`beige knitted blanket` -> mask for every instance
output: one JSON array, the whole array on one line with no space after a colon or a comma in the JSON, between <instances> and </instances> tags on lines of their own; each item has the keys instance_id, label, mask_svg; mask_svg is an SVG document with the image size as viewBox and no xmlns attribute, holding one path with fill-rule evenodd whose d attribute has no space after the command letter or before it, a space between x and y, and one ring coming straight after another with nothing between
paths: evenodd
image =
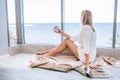
<instances>
[{"instance_id":1,"label":"beige knitted blanket","mask_svg":"<svg viewBox=\"0 0 120 80\"><path fill-rule=\"evenodd\" d=\"M98 65L98 68L96 69L87 69L84 64L80 61L78 61L74 56L70 56L66 55L68 56L63 55L52 57L45 57L41 55L36 55L36 60L35 58L33 62L33 60L31 61L30 62L30 67L33 68L42 68L46 69L59 71L66 72L71 71L69 70L74 70L79 72L85 76L87 76L93 78L108 78L111 76L105 72L104 68L106 68L116 66L116 62L117 60L115 58L111 57L103 56L97 57L93 63L90 64L94 65Z\"/></svg>"}]
</instances>

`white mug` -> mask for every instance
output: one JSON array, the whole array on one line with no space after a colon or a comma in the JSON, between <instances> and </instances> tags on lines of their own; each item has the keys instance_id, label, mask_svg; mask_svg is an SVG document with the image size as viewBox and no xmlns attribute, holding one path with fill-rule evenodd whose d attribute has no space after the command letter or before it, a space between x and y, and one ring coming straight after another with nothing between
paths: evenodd
<instances>
[{"instance_id":1,"label":"white mug","mask_svg":"<svg viewBox=\"0 0 120 80\"><path fill-rule=\"evenodd\" d=\"M53 32L58 32L59 26L54 26L53 30L55 31Z\"/></svg>"}]
</instances>

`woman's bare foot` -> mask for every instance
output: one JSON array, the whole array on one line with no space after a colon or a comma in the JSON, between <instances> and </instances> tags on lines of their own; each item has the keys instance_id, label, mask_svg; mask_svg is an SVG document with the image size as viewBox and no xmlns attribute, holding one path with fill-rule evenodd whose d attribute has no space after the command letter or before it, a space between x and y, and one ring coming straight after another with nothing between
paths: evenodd
<instances>
[{"instance_id":1,"label":"woman's bare foot","mask_svg":"<svg viewBox=\"0 0 120 80\"><path fill-rule=\"evenodd\" d=\"M51 50L52 49L48 50L37 52L37 55L41 55L47 53L51 51Z\"/></svg>"},{"instance_id":2,"label":"woman's bare foot","mask_svg":"<svg viewBox=\"0 0 120 80\"><path fill-rule=\"evenodd\" d=\"M44 54L42 55L47 57L50 56L54 56L54 55L50 53L45 53L47 54Z\"/></svg>"},{"instance_id":3,"label":"woman's bare foot","mask_svg":"<svg viewBox=\"0 0 120 80\"><path fill-rule=\"evenodd\" d=\"M90 65L90 68L94 69L98 69L101 65L97 64L98 65Z\"/></svg>"},{"instance_id":4,"label":"woman's bare foot","mask_svg":"<svg viewBox=\"0 0 120 80\"><path fill-rule=\"evenodd\" d=\"M37 55L41 55L45 53L42 52L37 52Z\"/></svg>"}]
</instances>

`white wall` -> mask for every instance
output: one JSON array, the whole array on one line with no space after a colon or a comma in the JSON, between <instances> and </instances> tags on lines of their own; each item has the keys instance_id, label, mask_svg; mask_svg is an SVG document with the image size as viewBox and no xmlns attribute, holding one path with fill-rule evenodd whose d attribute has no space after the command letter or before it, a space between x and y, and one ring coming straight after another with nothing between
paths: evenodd
<instances>
[{"instance_id":1,"label":"white wall","mask_svg":"<svg viewBox=\"0 0 120 80\"><path fill-rule=\"evenodd\" d=\"M0 55L3 54L8 54L8 36L7 25L8 27L7 22L8 22L7 17L7 0L0 0Z\"/></svg>"}]
</instances>

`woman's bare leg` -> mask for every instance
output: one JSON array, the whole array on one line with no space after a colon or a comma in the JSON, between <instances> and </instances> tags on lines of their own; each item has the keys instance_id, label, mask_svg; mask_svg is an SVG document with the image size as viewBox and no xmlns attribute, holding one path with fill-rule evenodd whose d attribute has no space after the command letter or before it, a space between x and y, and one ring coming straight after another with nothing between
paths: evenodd
<instances>
[{"instance_id":1,"label":"woman's bare leg","mask_svg":"<svg viewBox=\"0 0 120 80\"><path fill-rule=\"evenodd\" d=\"M44 50L44 51L37 52L37 55L41 55L47 53L48 53L55 48L51 48L53 49ZM66 47L65 51L66 50L67 50L71 52L73 52L68 48L70 47Z\"/></svg>"},{"instance_id":2,"label":"woman's bare leg","mask_svg":"<svg viewBox=\"0 0 120 80\"><path fill-rule=\"evenodd\" d=\"M43 55L46 56L52 56L57 53L60 52L64 51L66 48L69 48L70 50L75 56L76 57L79 59L77 48L78 47L74 44L75 43L69 40L70 39L65 39L61 44L53 49L49 52Z\"/></svg>"},{"instance_id":3,"label":"woman's bare leg","mask_svg":"<svg viewBox=\"0 0 120 80\"><path fill-rule=\"evenodd\" d=\"M37 55L41 55L47 53L51 52L50 51L55 49L57 47L50 49L37 52ZM63 50L67 50L71 52L72 52L67 45L66 48Z\"/></svg>"},{"instance_id":4,"label":"woman's bare leg","mask_svg":"<svg viewBox=\"0 0 120 80\"><path fill-rule=\"evenodd\" d=\"M51 49L38 52L36 53L39 55L44 54L49 52L54 48Z\"/></svg>"}]
</instances>

